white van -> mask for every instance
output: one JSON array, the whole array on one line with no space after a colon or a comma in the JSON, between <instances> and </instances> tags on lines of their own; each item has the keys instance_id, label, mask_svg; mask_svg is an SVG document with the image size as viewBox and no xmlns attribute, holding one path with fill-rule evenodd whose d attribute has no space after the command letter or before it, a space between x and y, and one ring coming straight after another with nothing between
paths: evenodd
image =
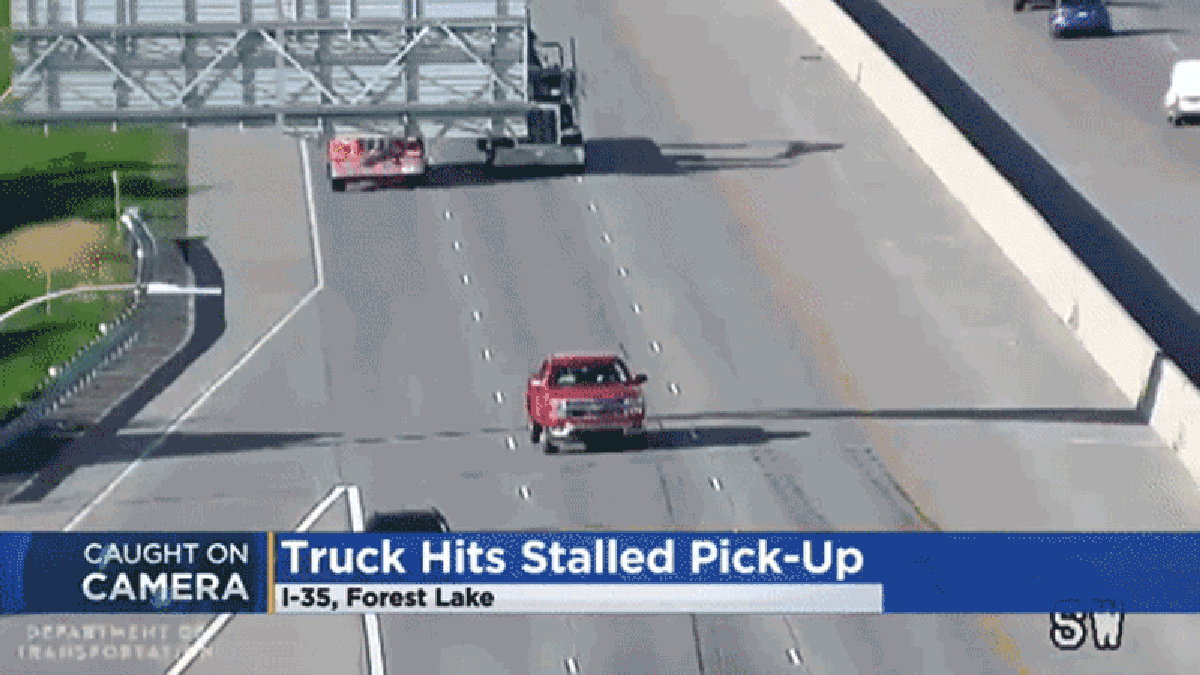
<instances>
[{"instance_id":1,"label":"white van","mask_svg":"<svg viewBox=\"0 0 1200 675\"><path fill-rule=\"evenodd\" d=\"M1173 66L1169 88L1163 100L1163 105L1169 121L1176 126L1182 125L1184 119L1190 117L1200 117L1200 60L1179 60Z\"/></svg>"}]
</instances>

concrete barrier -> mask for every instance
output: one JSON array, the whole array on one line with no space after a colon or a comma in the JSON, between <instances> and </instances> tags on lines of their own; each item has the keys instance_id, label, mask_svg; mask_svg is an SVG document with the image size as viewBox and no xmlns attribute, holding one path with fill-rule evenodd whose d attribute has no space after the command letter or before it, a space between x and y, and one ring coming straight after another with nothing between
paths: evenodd
<instances>
[{"instance_id":1,"label":"concrete barrier","mask_svg":"<svg viewBox=\"0 0 1200 675\"><path fill-rule=\"evenodd\" d=\"M1193 477L1200 481L1200 439L1194 431L1200 427L1200 392L1174 363L1164 360L1152 375L1160 349L1088 268L1066 246L1051 227L841 7L831 0L778 0L895 127L898 132L1044 298L1053 312L1072 329L1086 350L1132 404L1141 404L1149 425L1176 450Z\"/></svg>"}]
</instances>

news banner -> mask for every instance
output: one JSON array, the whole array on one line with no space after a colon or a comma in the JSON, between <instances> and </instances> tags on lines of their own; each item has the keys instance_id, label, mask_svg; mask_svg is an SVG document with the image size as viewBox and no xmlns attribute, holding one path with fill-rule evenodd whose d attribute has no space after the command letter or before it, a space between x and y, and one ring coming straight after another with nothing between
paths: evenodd
<instances>
[{"instance_id":1,"label":"news banner","mask_svg":"<svg viewBox=\"0 0 1200 675\"><path fill-rule=\"evenodd\" d=\"M0 610L7 614L80 613L193 613L342 614L351 613L608 614L710 613L793 614L1031 613L1059 612L1068 617L1088 612L1200 613L1200 533L682 533L678 532L548 533L333 533L143 532L0 533Z\"/></svg>"}]
</instances>

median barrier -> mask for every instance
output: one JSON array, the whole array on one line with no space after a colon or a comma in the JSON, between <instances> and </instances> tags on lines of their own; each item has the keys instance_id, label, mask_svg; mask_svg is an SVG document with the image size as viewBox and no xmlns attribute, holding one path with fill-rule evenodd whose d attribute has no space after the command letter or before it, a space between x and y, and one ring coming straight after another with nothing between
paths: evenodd
<instances>
[{"instance_id":1,"label":"median barrier","mask_svg":"<svg viewBox=\"0 0 1200 675\"><path fill-rule=\"evenodd\" d=\"M1087 351L1133 405L1138 403L1149 425L1175 450L1193 477L1200 481L1200 439L1196 438L1200 422L1200 392L1176 365L1168 360L1155 364L1161 349L1082 261L1065 245L1051 226L969 141L836 1L832 0L778 0L784 7L896 128L913 152L925 163L1047 302L1052 312L1072 330Z\"/></svg>"}]
</instances>

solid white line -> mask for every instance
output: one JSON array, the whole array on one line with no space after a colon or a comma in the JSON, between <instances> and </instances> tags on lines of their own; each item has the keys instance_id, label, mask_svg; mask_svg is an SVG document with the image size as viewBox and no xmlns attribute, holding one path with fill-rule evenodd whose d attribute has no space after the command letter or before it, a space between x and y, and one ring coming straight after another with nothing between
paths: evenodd
<instances>
[{"instance_id":1,"label":"solid white line","mask_svg":"<svg viewBox=\"0 0 1200 675\"><path fill-rule=\"evenodd\" d=\"M346 487L342 485L338 485L320 502L296 528L296 532L305 532L311 528L330 506L334 502L346 491Z\"/></svg>"},{"instance_id":2,"label":"solid white line","mask_svg":"<svg viewBox=\"0 0 1200 675\"><path fill-rule=\"evenodd\" d=\"M306 195L310 218L312 243L316 268L317 282L317 289L324 289L323 257L321 249L316 221L316 210L310 163L306 141L301 139L301 152L304 170L306 187Z\"/></svg>"},{"instance_id":3,"label":"solid white line","mask_svg":"<svg viewBox=\"0 0 1200 675\"><path fill-rule=\"evenodd\" d=\"M229 622L232 618L233 614L222 614L212 621L181 656L178 660L164 675L181 675L217 635Z\"/></svg>"},{"instance_id":4,"label":"solid white line","mask_svg":"<svg viewBox=\"0 0 1200 675\"><path fill-rule=\"evenodd\" d=\"M357 486L347 486L347 502L350 516L352 531L356 533L362 533L365 529L365 521L360 492Z\"/></svg>"},{"instance_id":5,"label":"solid white line","mask_svg":"<svg viewBox=\"0 0 1200 675\"><path fill-rule=\"evenodd\" d=\"M363 620L367 643L369 675L386 675L382 644L379 618L377 614L363 614ZM347 502L353 532L360 533L365 530L364 515L360 492L358 486L347 486Z\"/></svg>"},{"instance_id":6,"label":"solid white line","mask_svg":"<svg viewBox=\"0 0 1200 675\"><path fill-rule=\"evenodd\" d=\"M305 141L300 140L305 175L311 235L317 268L317 285L264 335L259 338L246 353L173 422L139 457L132 462L93 499L81 509L62 531L71 531L129 475L141 465L145 459L158 450L169 436L187 421L213 394L222 385L239 370L304 307L324 288L323 268L315 210L312 194L312 181Z\"/></svg>"},{"instance_id":7,"label":"solid white line","mask_svg":"<svg viewBox=\"0 0 1200 675\"><path fill-rule=\"evenodd\" d=\"M305 140L300 140L314 256L317 268L317 285L265 336L258 341L245 356L180 417L155 444L134 463L139 463L153 450L207 399L209 395L243 365L264 344L324 287L323 267L313 194L311 174ZM232 618L233 614L222 614L216 618L168 671L165 675L181 675L226 625ZM338 485L305 517L296 530L301 532L306 531L336 500L345 490L346 486ZM130 465L120 476L75 519L79 519L113 489L117 483L132 471L135 465Z\"/></svg>"},{"instance_id":8,"label":"solid white line","mask_svg":"<svg viewBox=\"0 0 1200 675\"><path fill-rule=\"evenodd\" d=\"M366 633L369 664L369 675L385 675L385 670L382 647L379 618L377 614L363 614L363 620Z\"/></svg>"},{"instance_id":9,"label":"solid white line","mask_svg":"<svg viewBox=\"0 0 1200 675\"><path fill-rule=\"evenodd\" d=\"M195 660L208 645L233 618L233 614L226 613L220 615L213 620L170 668L164 675L181 675ZM311 510L296 528L295 532L305 532L312 527L315 523L348 488L343 485L337 485L318 505Z\"/></svg>"}]
</instances>

